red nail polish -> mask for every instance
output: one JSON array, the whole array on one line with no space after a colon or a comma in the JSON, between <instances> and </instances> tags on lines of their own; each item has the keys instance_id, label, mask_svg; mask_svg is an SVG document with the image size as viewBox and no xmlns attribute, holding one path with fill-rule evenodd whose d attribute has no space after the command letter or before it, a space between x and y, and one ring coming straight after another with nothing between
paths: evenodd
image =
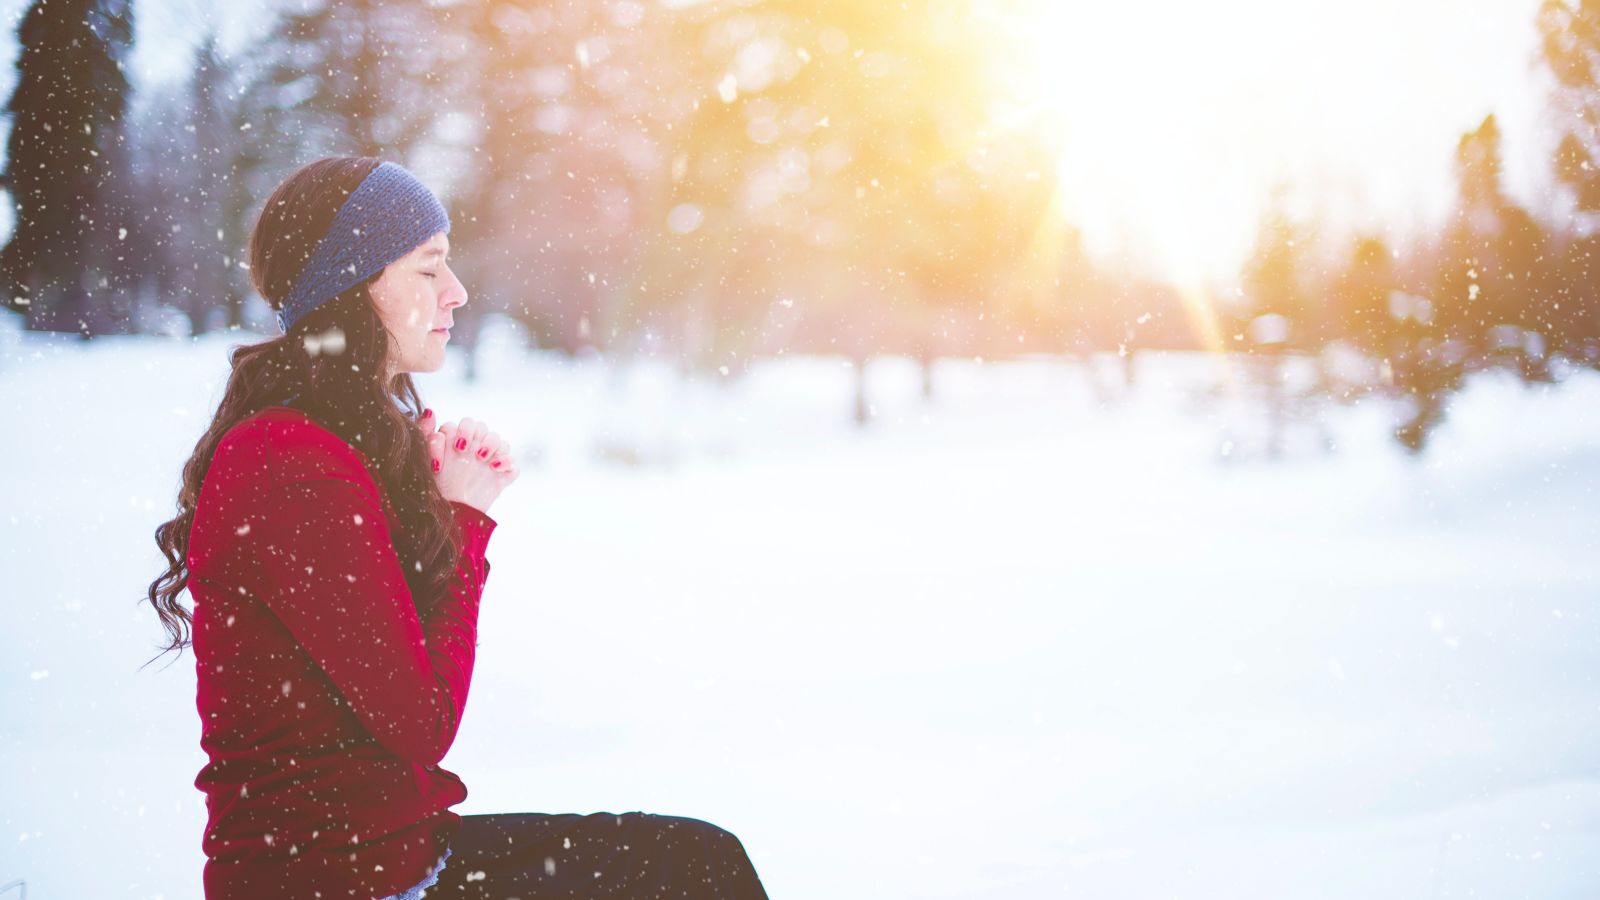
<instances>
[{"instance_id":1,"label":"red nail polish","mask_svg":"<svg viewBox=\"0 0 1600 900\"><path fill-rule=\"evenodd\" d=\"M439 460L433 458L432 463L432 467L435 472L439 472L441 469L441 465Z\"/></svg>"},{"instance_id":2,"label":"red nail polish","mask_svg":"<svg viewBox=\"0 0 1600 900\"><path fill-rule=\"evenodd\" d=\"M478 453L479 459L487 458L489 452L487 448L482 448Z\"/></svg>"},{"instance_id":3,"label":"red nail polish","mask_svg":"<svg viewBox=\"0 0 1600 900\"><path fill-rule=\"evenodd\" d=\"M467 444L466 440L463 438L458 438L456 445L456 449L460 451L465 449Z\"/></svg>"},{"instance_id":4,"label":"red nail polish","mask_svg":"<svg viewBox=\"0 0 1600 900\"><path fill-rule=\"evenodd\" d=\"M430 407L429 409L425 409L421 417L423 419L427 419L431 417L433 413Z\"/></svg>"},{"instance_id":5,"label":"red nail polish","mask_svg":"<svg viewBox=\"0 0 1600 900\"><path fill-rule=\"evenodd\" d=\"M492 468L498 468L502 466L502 461L497 460L492 463Z\"/></svg>"}]
</instances>

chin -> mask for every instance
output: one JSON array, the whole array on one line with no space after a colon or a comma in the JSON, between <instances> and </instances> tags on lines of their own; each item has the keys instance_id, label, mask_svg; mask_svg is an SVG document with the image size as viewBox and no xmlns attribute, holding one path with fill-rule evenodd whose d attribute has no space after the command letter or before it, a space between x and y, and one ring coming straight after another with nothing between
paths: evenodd
<instances>
[{"instance_id":1,"label":"chin","mask_svg":"<svg viewBox=\"0 0 1600 900\"><path fill-rule=\"evenodd\" d=\"M397 371L412 374L419 374L436 372L443 368L445 360L442 354L436 357L432 356L426 357L422 361L398 366Z\"/></svg>"}]
</instances>

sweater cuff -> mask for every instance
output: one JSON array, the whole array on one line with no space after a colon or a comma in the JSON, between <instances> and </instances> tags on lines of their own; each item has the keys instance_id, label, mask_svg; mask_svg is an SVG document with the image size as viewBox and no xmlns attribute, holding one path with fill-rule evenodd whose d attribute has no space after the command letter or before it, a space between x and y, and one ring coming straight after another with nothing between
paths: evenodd
<instances>
[{"instance_id":1,"label":"sweater cuff","mask_svg":"<svg viewBox=\"0 0 1600 900\"><path fill-rule=\"evenodd\" d=\"M497 525L496 521L485 512L460 501L450 500L455 512L455 517L463 542L461 552L468 556L479 558L484 556L487 543Z\"/></svg>"}]
</instances>

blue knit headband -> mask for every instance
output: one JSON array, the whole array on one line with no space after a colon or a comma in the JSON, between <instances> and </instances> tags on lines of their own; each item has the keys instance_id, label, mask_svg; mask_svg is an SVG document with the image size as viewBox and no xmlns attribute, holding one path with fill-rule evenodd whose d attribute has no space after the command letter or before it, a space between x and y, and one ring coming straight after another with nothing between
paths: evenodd
<instances>
[{"instance_id":1,"label":"blue knit headband","mask_svg":"<svg viewBox=\"0 0 1600 900\"><path fill-rule=\"evenodd\" d=\"M346 199L308 260L276 317L285 334L294 323L317 307L377 273L441 231L448 233L451 225L447 212L428 188L397 163L385 162L376 167Z\"/></svg>"}]
</instances>

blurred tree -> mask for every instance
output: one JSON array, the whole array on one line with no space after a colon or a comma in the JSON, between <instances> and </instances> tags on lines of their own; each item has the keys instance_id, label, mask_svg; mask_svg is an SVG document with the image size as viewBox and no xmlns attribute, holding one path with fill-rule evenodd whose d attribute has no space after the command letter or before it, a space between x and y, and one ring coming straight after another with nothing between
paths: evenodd
<instances>
[{"instance_id":1,"label":"blurred tree","mask_svg":"<svg viewBox=\"0 0 1600 900\"><path fill-rule=\"evenodd\" d=\"M1460 202L1445 234L1434 296L1437 325L1445 338L1465 342L1468 358L1511 365L1530 381L1547 379L1546 352L1556 341L1554 311L1554 256L1546 229L1503 193L1499 127L1492 113L1473 131L1460 138L1455 160Z\"/></svg>"},{"instance_id":2,"label":"blurred tree","mask_svg":"<svg viewBox=\"0 0 1600 900\"><path fill-rule=\"evenodd\" d=\"M1550 117L1560 137L1553 163L1557 182L1566 188L1573 214L1563 221L1562 245L1557 263L1560 273L1550 308L1554 346L1551 350L1588 366L1600 366L1600 282L1596 280L1596 251L1600 249L1600 119L1600 2L1593 0L1543 0L1537 18L1544 62L1554 79Z\"/></svg>"},{"instance_id":3,"label":"blurred tree","mask_svg":"<svg viewBox=\"0 0 1600 900\"><path fill-rule=\"evenodd\" d=\"M1243 265L1240 278L1243 301L1228 312L1223 331L1244 336L1246 381L1256 389L1266 416L1265 456L1276 459L1285 452L1290 426L1313 415L1314 397L1288 385L1287 353L1312 354L1320 349L1328 331L1325 310L1327 290L1319 273L1312 271L1311 241L1314 229L1295 220L1288 210L1288 185L1281 182L1272 187L1252 252Z\"/></svg>"},{"instance_id":4,"label":"blurred tree","mask_svg":"<svg viewBox=\"0 0 1600 900\"><path fill-rule=\"evenodd\" d=\"M1106 316L1114 307L1114 294L1117 289L1116 278L1093 260L1086 250L1081 229L1067 224L1063 229L1058 244L1054 303L1045 317L1045 328L1053 330L1058 347L1074 353L1083 353L1094 347L1115 347L1118 331L1108 328Z\"/></svg>"},{"instance_id":5,"label":"blurred tree","mask_svg":"<svg viewBox=\"0 0 1600 900\"><path fill-rule=\"evenodd\" d=\"M1070 287L1091 276L1080 247L1053 205L1056 188L1053 154L1027 131L977 147L964 157L933 161L924 175L931 189L896 199L897 213L905 216L893 245L897 264L904 267L909 290L906 300L912 317L908 323L911 346L926 367L936 355L977 354L993 358L1029 349L1027 337L1066 320L1060 277L1065 273ZM1042 347L1060 350L1060 340L1048 340ZM937 228L917 224L939 222Z\"/></svg>"},{"instance_id":6,"label":"blurred tree","mask_svg":"<svg viewBox=\"0 0 1600 900\"><path fill-rule=\"evenodd\" d=\"M1576 207L1582 213L1600 213L1600 120L1600 0L1543 0L1537 16L1544 62L1555 80L1553 118L1561 136L1554 162L1557 179L1572 191Z\"/></svg>"},{"instance_id":7,"label":"blurred tree","mask_svg":"<svg viewBox=\"0 0 1600 900\"><path fill-rule=\"evenodd\" d=\"M928 0L882 6L835 0L768 0L756 3L708 3L682 7L666 20L661 49L675 48L684 77L665 85L659 106L667 117L668 189L646 214L655 224L625 315L637 321L676 322L699 366L736 366L745 354L774 347L838 353L861 362L882 352L909 353L928 360L937 353L1019 345L1017 322L1036 324L1054 309L1062 233L1046 215L1054 195L1053 156L1029 130L1001 131L994 125L993 49L984 42L966 0Z\"/></svg>"},{"instance_id":8,"label":"blurred tree","mask_svg":"<svg viewBox=\"0 0 1600 900\"><path fill-rule=\"evenodd\" d=\"M243 264L248 236L247 212L241 208L243 182L236 177L240 159L239 103L230 63L218 46L216 34L208 34L196 53L194 70L189 83L188 111L193 129L193 182L186 205L200 220L188 245L191 254L188 292L196 334L205 332L213 320L211 310L221 311L221 326L234 329L243 325L243 305L251 290Z\"/></svg>"},{"instance_id":9,"label":"blurred tree","mask_svg":"<svg viewBox=\"0 0 1600 900\"><path fill-rule=\"evenodd\" d=\"M1266 211L1262 217L1254 246L1241 271L1241 284L1246 302L1240 313L1245 320L1237 323L1239 330L1260 332L1264 339L1254 342L1257 348L1307 350L1319 345L1323 330L1319 292L1309 283L1311 229L1294 220L1288 210L1288 186L1281 182L1273 186Z\"/></svg>"},{"instance_id":10,"label":"blurred tree","mask_svg":"<svg viewBox=\"0 0 1600 900\"><path fill-rule=\"evenodd\" d=\"M1386 358L1391 351L1390 338L1394 330L1390 307L1392 293L1397 289L1391 251L1383 238L1373 235L1362 235L1355 240L1345 267L1335 278L1332 291L1335 320L1334 336L1347 340L1362 351L1379 358Z\"/></svg>"},{"instance_id":11,"label":"blurred tree","mask_svg":"<svg viewBox=\"0 0 1600 900\"><path fill-rule=\"evenodd\" d=\"M1418 455L1425 449L1434 429L1443 421L1448 398L1460 389L1472 367L1463 343L1440 338L1430 327L1426 319L1406 315L1397 325L1396 348L1389 361L1394 388L1403 401L1400 423L1394 431L1395 437L1407 451Z\"/></svg>"},{"instance_id":12,"label":"blurred tree","mask_svg":"<svg viewBox=\"0 0 1600 900\"><path fill-rule=\"evenodd\" d=\"M1388 357L1394 389L1407 401L1404 416L1395 433L1402 445L1416 454L1424 450L1433 430L1443 421L1448 400L1472 372L1493 366L1509 367L1527 382L1550 381L1549 353L1559 340L1557 258L1549 234L1533 217L1511 200L1503 190L1499 127L1492 113L1459 140L1454 161L1459 194L1458 206L1432 255L1434 270L1425 287L1427 296L1395 294L1391 310L1395 319Z\"/></svg>"},{"instance_id":13,"label":"blurred tree","mask_svg":"<svg viewBox=\"0 0 1600 900\"><path fill-rule=\"evenodd\" d=\"M1600 233L1579 237L1567 236L1556 262L1559 271L1558 284L1553 292L1552 317L1555 323L1556 343L1552 350L1579 364L1600 369L1600 276Z\"/></svg>"},{"instance_id":14,"label":"blurred tree","mask_svg":"<svg viewBox=\"0 0 1600 900\"><path fill-rule=\"evenodd\" d=\"M572 351L603 341L610 332L601 323L603 301L619 286L640 226L638 198L663 175L650 132L659 113L652 108L652 79L673 80L676 62L651 56L654 19L663 12L640 3L556 4L526 1L491 4L456 3L448 7L452 33L463 37L449 49L450 107L469 115L473 123L470 161L457 202L464 214L458 241L476 265L487 293L479 310L502 309L524 320L539 341Z\"/></svg>"},{"instance_id":15,"label":"blurred tree","mask_svg":"<svg viewBox=\"0 0 1600 900\"><path fill-rule=\"evenodd\" d=\"M442 48L431 39L437 18L423 4L386 4L365 0L309 0L282 13L267 38L253 46L245 61L253 70L245 91L243 130L255 130L254 139L286 148L289 158L301 163L325 155L365 155L403 162L432 125L437 112L429 87L437 81Z\"/></svg>"},{"instance_id":16,"label":"blurred tree","mask_svg":"<svg viewBox=\"0 0 1600 900\"><path fill-rule=\"evenodd\" d=\"M139 311L141 328L189 333L187 301L179 285L180 268L188 265L188 258L179 252L178 243L191 239L194 228L210 224L194 221L184 203L176 201L190 185L193 135L188 120L187 90L183 84L158 83L141 87L138 98L128 111L127 130L136 203L135 225L129 228L124 244L126 252L141 263L139 294L150 306ZM168 311L173 308L185 311L185 322L175 321Z\"/></svg>"},{"instance_id":17,"label":"blurred tree","mask_svg":"<svg viewBox=\"0 0 1600 900\"><path fill-rule=\"evenodd\" d=\"M155 85L130 122L138 161L135 168L138 187L148 199L139 205L140 226L135 250L144 258L149 292L161 304L182 311L193 334L242 324L242 304L249 291L246 273L240 265L245 238L242 217L230 203L239 140L235 119L236 101L228 61L223 58L214 33L207 33L195 50L194 67L185 83Z\"/></svg>"},{"instance_id":18,"label":"blurred tree","mask_svg":"<svg viewBox=\"0 0 1600 900\"><path fill-rule=\"evenodd\" d=\"M77 332L85 336L126 329L133 309L127 286L134 267L118 247L126 232L128 167L122 127L129 89L123 63L132 45L133 15L129 0L36 0L20 20L17 87L7 106L12 119L4 184L9 189L16 215L13 237L0 254L0 273L7 307L25 313L28 329Z\"/></svg>"}]
</instances>

